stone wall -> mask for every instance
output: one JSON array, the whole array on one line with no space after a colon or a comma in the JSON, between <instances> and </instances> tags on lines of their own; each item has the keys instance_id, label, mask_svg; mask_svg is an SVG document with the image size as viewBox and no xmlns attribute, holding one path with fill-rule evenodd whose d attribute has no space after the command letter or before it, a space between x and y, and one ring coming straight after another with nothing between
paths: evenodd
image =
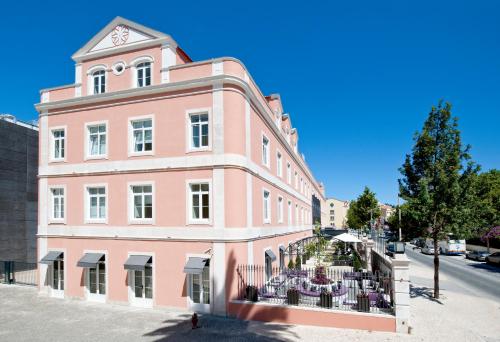
<instances>
[{"instance_id":1,"label":"stone wall","mask_svg":"<svg viewBox=\"0 0 500 342\"><path fill-rule=\"evenodd\" d=\"M29 262L36 262L36 242L38 189L37 183L38 165L38 131L0 119L0 260L11 260Z\"/></svg>"}]
</instances>

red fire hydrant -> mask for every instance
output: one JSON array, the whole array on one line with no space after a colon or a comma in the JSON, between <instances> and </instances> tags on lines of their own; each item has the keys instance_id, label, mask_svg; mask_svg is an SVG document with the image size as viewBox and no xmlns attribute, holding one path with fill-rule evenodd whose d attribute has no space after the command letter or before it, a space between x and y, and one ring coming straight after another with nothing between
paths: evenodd
<instances>
[{"instance_id":1,"label":"red fire hydrant","mask_svg":"<svg viewBox=\"0 0 500 342\"><path fill-rule=\"evenodd\" d=\"M194 313L193 314L191 320L192 325L192 329L196 329L198 328L197 323L198 325L198 316L196 312Z\"/></svg>"}]
</instances>

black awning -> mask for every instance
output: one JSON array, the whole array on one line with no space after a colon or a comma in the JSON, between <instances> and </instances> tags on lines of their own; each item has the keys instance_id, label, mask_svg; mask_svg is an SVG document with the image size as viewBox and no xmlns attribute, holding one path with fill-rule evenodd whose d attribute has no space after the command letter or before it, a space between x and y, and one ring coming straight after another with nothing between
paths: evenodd
<instances>
[{"instance_id":1,"label":"black awning","mask_svg":"<svg viewBox=\"0 0 500 342\"><path fill-rule=\"evenodd\" d=\"M63 253L62 251L50 251L47 255L40 260L40 263L47 264L51 264L59 258Z\"/></svg>"},{"instance_id":2,"label":"black awning","mask_svg":"<svg viewBox=\"0 0 500 342\"><path fill-rule=\"evenodd\" d=\"M272 251L272 250L269 249L265 251L265 254L272 259L271 260L271 261L275 261L277 259L276 256Z\"/></svg>"},{"instance_id":3,"label":"black awning","mask_svg":"<svg viewBox=\"0 0 500 342\"><path fill-rule=\"evenodd\" d=\"M83 257L78 261L77 266L80 267L89 268L93 268L97 267L97 264L104 255L103 253L85 253Z\"/></svg>"},{"instance_id":4,"label":"black awning","mask_svg":"<svg viewBox=\"0 0 500 342\"><path fill-rule=\"evenodd\" d=\"M152 258L151 256L147 255L130 255L126 261L124 265L124 268L128 270L144 270L147 263L148 264Z\"/></svg>"},{"instance_id":5,"label":"black awning","mask_svg":"<svg viewBox=\"0 0 500 342\"><path fill-rule=\"evenodd\" d=\"M200 274L203 272L203 268L205 267L208 260L208 258L198 257L189 257L189 258L184 268L184 273L191 274Z\"/></svg>"}]
</instances>

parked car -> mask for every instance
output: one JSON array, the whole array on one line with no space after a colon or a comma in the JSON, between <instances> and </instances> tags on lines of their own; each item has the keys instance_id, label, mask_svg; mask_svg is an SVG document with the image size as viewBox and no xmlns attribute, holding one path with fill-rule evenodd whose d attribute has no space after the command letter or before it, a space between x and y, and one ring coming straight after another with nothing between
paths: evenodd
<instances>
[{"instance_id":1,"label":"parked car","mask_svg":"<svg viewBox=\"0 0 500 342\"><path fill-rule=\"evenodd\" d=\"M421 253L424 254L433 255L435 250L434 251L434 247L430 245L426 244L427 245L423 245L425 246L421 248Z\"/></svg>"},{"instance_id":2,"label":"parked car","mask_svg":"<svg viewBox=\"0 0 500 342\"><path fill-rule=\"evenodd\" d=\"M490 254L489 253L482 251L471 251L471 252L466 254L466 259L468 259L480 261L486 261L486 257Z\"/></svg>"},{"instance_id":3,"label":"parked car","mask_svg":"<svg viewBox=\"0 0 500 342\"><path fill-rule=\"evenodd\" d=\"M487 263L491 264L495 264L500 265L500 252L496 252L492 254L487 256L485 259Z\"/></svg>"}]
</instances>

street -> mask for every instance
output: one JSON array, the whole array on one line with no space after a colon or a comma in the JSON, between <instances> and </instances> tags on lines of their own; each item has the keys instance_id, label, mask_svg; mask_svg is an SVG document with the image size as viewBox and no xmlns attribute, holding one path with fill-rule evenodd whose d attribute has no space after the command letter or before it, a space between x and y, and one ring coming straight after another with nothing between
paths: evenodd
<instances>
[{"instance_id":1,"label":"street","mask_svg":"<svg viewBox=\"0 0 500 342\"><path fill-rule=\"evenodd\" d=\"M440 255L440 274L445 274L454 279L456 282L451 282L451 286L455 286L471 294L483 297L487 297L499 301L500 299L500 267L486 264L485 262L479 262L465 259L465 256L454 256ZM412 250L414 245L406 244L406 254L411 260L419 262L431 268L434 268L434 256L422 254L419 249ZM433 287L431 283L428 287Z\"/></svg>"}]
</instances>

